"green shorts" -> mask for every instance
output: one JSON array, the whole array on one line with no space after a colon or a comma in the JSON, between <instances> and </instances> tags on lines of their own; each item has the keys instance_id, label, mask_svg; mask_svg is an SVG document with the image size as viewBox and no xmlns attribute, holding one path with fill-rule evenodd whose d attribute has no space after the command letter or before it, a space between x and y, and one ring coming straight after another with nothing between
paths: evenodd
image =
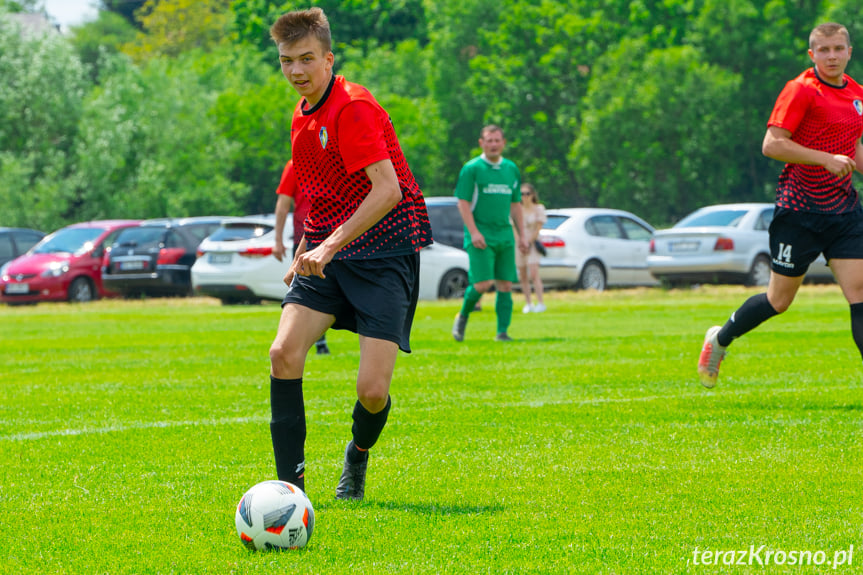
<instances>
[{"instance_id":1,"label":"green shorts","mask_svg":"<svg viewBox=\"0 0 863 575\"><path fill-rule=\"evenodd\" d=\"M469 280L470 285L489 280L500 280L514 282L518 282L518 277L515 260L515 252L516 248L514 241L501 244L489 245L484 249L479 249L470 244L466 249L469 256L470 265Z\"/></svg>"}]
</instances>

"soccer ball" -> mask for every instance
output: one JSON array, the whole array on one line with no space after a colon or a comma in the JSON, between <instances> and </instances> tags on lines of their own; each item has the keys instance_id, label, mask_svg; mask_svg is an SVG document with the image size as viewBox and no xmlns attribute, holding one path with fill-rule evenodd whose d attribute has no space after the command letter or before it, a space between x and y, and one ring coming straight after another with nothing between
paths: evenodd
<instances>
[{"instance_id":1,"label":"soccer ball","mask_svg":"<svg viewBox=\"0 0 863 575\"><path fill-rule=\"evenodd\" d=\"M251 550L288 549L302 548L307 544L312 535L314 523L314 511L310 500L300 488L288 482L272 480L259 483L248 490L243 496L237 506L235 521L237 531L242 543Z\"/></svg>"}]
</instances>

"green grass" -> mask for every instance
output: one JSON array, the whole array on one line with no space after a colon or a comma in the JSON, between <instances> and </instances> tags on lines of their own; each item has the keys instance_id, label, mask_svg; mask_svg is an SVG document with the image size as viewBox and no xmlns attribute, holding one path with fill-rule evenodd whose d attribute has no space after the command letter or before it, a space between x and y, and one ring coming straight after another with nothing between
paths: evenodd
<instances>
[{"instance_id":1,"label":"green grass","mask_svg":"<svg viewBox=\"0 0 863 575\"><path fill-rule=\"evenodd\" d=\"M755 548L833 552L855 546L854 566L836 569L850 573L863 562L860 533L863 458L861 360L850 334L848 307L836 286L805 286L792 308L733 345L715 391L701 389L694 372L705 328L722 322L753 291L742 288L705 288L689 291L636 290L550 294L546 314L514 315L511 344L495 343L493 298L486 296L483 311L471 316L465 342L456 345L449 334L456 302L421 303L415 320L411 355L400 355L395 371L391 419L372 455L365 502L336 502L333 493L350 428L358 350L356 335L330 331L331 357L309 356L305 378L308 425L307 488L316 510L316 529L308 547L295 553L248 553L234 530L235 505L247 487L274 476L269 430L268 347L277 327L277 305L222 307L209 300L102 301L95 304L0 308L0 573L721 573L778 572L775 566L692 566L694 550L728 551ZM806 574L832 571L826 565L802 568Z\"/></svg>"}]
</instances>

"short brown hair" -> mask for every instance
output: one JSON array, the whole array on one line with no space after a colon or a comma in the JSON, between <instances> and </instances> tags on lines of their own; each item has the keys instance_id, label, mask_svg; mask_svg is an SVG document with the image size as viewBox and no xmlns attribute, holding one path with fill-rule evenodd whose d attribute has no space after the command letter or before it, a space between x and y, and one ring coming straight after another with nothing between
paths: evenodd
<instances>
[{"instance_id":1,"label":"short brown hair","mask_svg":"<svg viewBox=\"0 0 863 575\"><path fill-rule=\"evenodd\" d=\"M851 45L849 31L842 25L837 23L829 22L818 25L814 28L810 34L809 41L809 46L811 50L814 46L816 37L830 37L840 33L844 34L847 43L850 48Z\"/></svg>"},{"instance_id":2,"label":"short brown hair","mask_svg":"<svg viewBox=\"0 0 863 575\"><path fill-rule=\"evenodd\" d=\"M330 27L328 20L322 9L315 7L306 10L289 12L279 17L270 29L270 36L277 45L283 43L293 43L303 39L310 35L314 35L320 42L325 53L330 53L332 44Z\"/></svg>"},{"instance_id":3,"label":"short brown hair","mask_svg":"<svg viewBox=\"0 0 863 575\"><path fill-rule=\"evenodd\" d=\"M500 132L501 136L505 138L505 136L502 128L494 124L490 124L483 127L481 131L480 138L484 139L487 133Z\"/></svg>"}]
</instances>

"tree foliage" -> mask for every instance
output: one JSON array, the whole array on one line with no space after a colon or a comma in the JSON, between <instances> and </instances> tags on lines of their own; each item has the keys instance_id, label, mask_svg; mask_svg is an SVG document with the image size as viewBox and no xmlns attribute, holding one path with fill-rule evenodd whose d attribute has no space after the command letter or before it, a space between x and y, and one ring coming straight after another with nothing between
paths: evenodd
<instances>
[{"instance_id":1,"label":"tree foliage","mask_svg":"<svg viewBox=\"0 0 863 575\"><path fill-rule=\"evenodd\" d=\"M368 87L390 114L411 168L429 195L450 195L462 163L479 152L477 141L482 125L493 122L505 128L510 156L550 207L599 205L630 210L659 225L669 224L692 209L716 201L770 200L781 164L760 154L766 121L781 87L811 64L806 54L808 33L815 24L830 20L847 24L853 41L863 42L863 4L854 0L591 0L311 0L305 3L280 0L103 0L99 19L76 28L71 38L27 36L0 20L0 189L4 222L48 228L86 218L270 212L282 168L290 155L290 121L298 97L281 75L268 29L281 13L321 5L332 23L337 72ZM0 11L40 9L36 0L0 0ZM863 82L863 58L856 52L847 73Z\"/></svg>"}]
</instances>

